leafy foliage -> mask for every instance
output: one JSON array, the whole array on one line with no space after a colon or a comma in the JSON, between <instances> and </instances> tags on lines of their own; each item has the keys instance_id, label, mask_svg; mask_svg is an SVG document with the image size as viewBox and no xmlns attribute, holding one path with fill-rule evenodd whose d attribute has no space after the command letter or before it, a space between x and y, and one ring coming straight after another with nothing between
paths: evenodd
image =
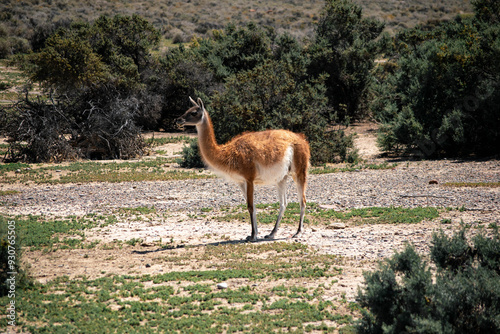
<instances>
[{"instance_id":1,"label":"leafy foliage","mask_svg":"<svg viewBox=\"0 0 500 334\"><path fill-rule=\"evenodd\" d=\"M183 148L182 154L183 158L179 162L180 166L184 168L201 168L205 166L199 153L198 139L193 139L195 140L190 141L189 145Z\"/></svg>"},{"instance_id":2,"label":"leafy foliage","mask_svg":"<svg viewBox=\"0 0 500 334\"><path fill-rule=\"evenodd\" d=\"M317 32L318 36L314 44L306 49L288 34L277 35L271 30L265 30L250 23L246 28L237 28L230 25L223 31L214 31L214 39L195 41L192 50L194 57L204 61L213 72L216 80L224 80L223 88L206 97L206 104L213 120L217 139L223 143L241 132L281 128L305 134L312 148L312 164L345 160L353 162L357 159L353 146L352 137L346 135L338 124L339 119L348 120L345 107L349 105L351 116L359 115L361 103L365 98L371 76L370 72L377 43L374 41L383 27L379 22L361 19L361 9L347 0L339 4L329 2L322 16L322 24ZM331 26L344 29L346 33L330 34ZM332 71L337 71L339 64L345 68L333 76ZM343 28L346 22L352 22L348 29ZM340 84L347 89L339 90ZM362 59L353 54L364 55ZM332 96L339 98L334 102Z\"/></svg>"},{"instance_id":3,"label":"leafy foliage","mask_svg":"<svg viewBox=\"0 0 500 334\"><path fill-rule=\"evenodd\" d=\"M224 92L215 94L210 105L213 111L211 113L217 138L220 142L225 142L237 134L247 131L258 131L273 128L278 128L304 133L312 146L312 162L316 164L333 160L338 155L345 159L349 145L353 147L347 138L344 146L335 141L344 135L334 131L326 133L328 110L323 93L324 89L320 82L297 81L294 77L294 69L285 62L268 61L264 64L246 72L241 72L227 79ZM320 148L327 146L326 152Z\"/></svg>"},{"instance_id":4,"label":"leafy foliage","mask_svg":"<svg viewBox=\"0 0 500 334\"><path fill-rule=\"evenodd\" d=\"M57 29L53 26L41 30L36 43L44 45L27 58L26 68L34 81L40 82L45 90L52 92L59 108L54 120L62 119L60 131L52 131L64 147L58 157L50 157L50 148L45 155L27 154L28 147L13 146L14 157L24 157L29 160L65 159L69 157L124 158L142 154L140 127L149 129L172 128L173 119L187 106L187 96L203 96L211 108L217 137L221 143L244 131L257 131L272 128L282 128L304 133L312 146L313 164L343 160L353 162L357 159L351 136L346 136L339 122L361 115L371 77L371 70L378 45L375 41L384 26L380 22L362 18L361 8L348 0L327 2L318 26L316 39L306 47L289 34L278 34L271 28L263 28L252 22L241 28L229 23L224 30L213 30L209 39L194 38L189 48L182 46L168 49L164 56L153 58L149 52L159 44L159 32L148 22L137 15L108 17L102 16L92 23L61 23ZM53 108L54 103L39 102L46 109ZM21 119L12 110L10 120ZM13 129L20 129L15 122L10 124Z\"/></svg>"},{"instance_id":5,"label":"leafy foliage","mask_svg":"<svg viewBox=\"0 0 500 334\"><path fill-rule=\"evenodd\" d=\"M408 246L405 250L381 265L378 271L365 274L365 289L358 292L358 302L367 309L357 327L358 333L399 333L404 332L433 333L492 333L500 331L500 320L497 316L500 312L500 265L500 235L496 229L491 239L481 234L474 237L472 245L467 241L464 230L449 238L443 232L434 235L431 250L431 259L437 267L435 280L428 264L423 261L412 246Z\"/></svg>"},{"instance_id":6,"label":"leafy foliage","mask_svg":"<svg viewBox=\"0 0 500 334\"><path fill-rule=\"evenodd\" d=\"M377 39L385 26L382 22L362 17L362 8L349 0L328 0L317 25L314 44L309 49L311 56L311 63L308 69L309 73L314 76L324 73L328 75L325 83L329 105L336 111L341 119L358 119L365 115L364 106L367 102L367 92L372 79L371 71L374 65L374 60L378 53L379 43Z\"/></svg>"},{"instance_id":7,"label":"leafy foliage","mask_svg":"<svg viewBox=\"0 0 500 334\"><path fill-rule=\"evenodd\" d=\"M486 1L476 2L477 16L470 18L458 18L454 21L445 23L430 31L423 31L417 28L403 32L395 37L395 45L399 58L380 87L379 98L373 101L372 106L376 117L384 123L379 140L382 147L389 151L403 150L423 156L452 156L474 154L485 155L498 153L500 145L500 114L498 113L500 73L498 62L500 34L500 26L486 8L495 13L494 5Z\"/></svg>"},{"instance_id":8,"label":"leafy foliage","mask_svg":"<svg viewBox=\"0 0 500 334\"><path fill-rule=\"evenodd\" d=\"M149 53L151 47L159 42L159 34L147 21L135 15L131 17L121 16L110 18L104 16L96 20L93 24L81 23L74 23L68 27L61 27L45 41L44 46L39 52L28 55L26 69L30 72L32 80L40 82L48 94L34 102L27 93L16 105L2 108L4 128L11 139L10 158L37 162L81 158L130 158L143 154L144 144L138 124L142 119L159 117L157 102L154 97L146 99L148 103L140 104L139 99L144 97L141 79L141 74L151 61Z\"/></svg>"}]
</instances>

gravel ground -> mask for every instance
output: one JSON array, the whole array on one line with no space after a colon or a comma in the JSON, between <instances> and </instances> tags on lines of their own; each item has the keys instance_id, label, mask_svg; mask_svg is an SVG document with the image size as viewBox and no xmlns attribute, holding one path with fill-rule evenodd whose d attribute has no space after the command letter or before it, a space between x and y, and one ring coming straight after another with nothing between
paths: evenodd
<instances>
[{"instance_id":1,"label":"gravel ground","mask_svg":"<svg viewBox=\"0 0 500 334\"><path fill-rule=\"evenodd\" d=\"M367 170L309 176L307 194L308 201L340 210L375 206L384 207L396 206L407 207L429 206L434 207L460 207L480 213L484 222L497 221L500 204L499 188L445 187L442 183L453 182L500 182L500 161L492 160L479 162L435 161L401 163L393 169L385 170ZM238 187L234 184L218 178L213 179L158 182L96 183L78 185L74 184L67 185L18 187L19 194L5 196L2 210L12 214L41 214L61 216L94 213L122 207L154 206L158 210L196 210L202 208L232 206L243 203L243 197ZM255 197L256 203L270 203L277 202L276 190L272 187L257 187ZM288 185L289 202L297 201L295 185L289 180ZM439 184L428 184L432 180Z\"/></svg>"},{"instance_id":2,"label":"gravel ground","mask_svg":"<svg viewBox=\"0 0 500 334\"><path fill-rule=\"evenodd\" d=\"M307 194L308 201L337 210L375 206L382 207L440 207L463 208L442 212L439 218L415 224L335 224L328 226L305 226L305 232L297 239L290 239L298 227L283 223L277 235L278 242L301 242L323 253L338 255L344 257L343 271L338 288L331 297L345 296L348 300L353 301L359 285L363 282L362 272L376 268L377 261L389 257L410 241L420 253L428 252L433 233L441 229L450 235L463 224L487 226L491 223L500 223L500 188L478 187L447 187L442 184L449 182L500 182L500 161L443 161L403 162L391 170L367 170L309 176ZM154 206L160 214L155 218L139 220L129 217L103 229L99 228L86 232L87 241L98 240L105 242L141 238L145 244L161 240L173 240L200 247L221 242L242 242L250 232L250 224L238 221L220 222L209 218L211 214L217 214L217 208L242 204L243 196L237 186L222 179L212 179L159 182L100 183L41 186L2 185L2 190L16 189L19 193L2 197L1 211L8 214L62 216L101 213L109 214L122 207ZM144 268L141 264L146 255L126 254L114 254L112 250L97 250L90 258L82 258L79 250L68 250L61 253L66 264L64 268L50 255L36 253L27 255L36 279L45 282L59 275L101 277L103 268L96 259L114 256L118 260L106 264L106 272L127 274L124 268L135 262L143 274L156 274L155 268ZM276 190L271 187L257 187L256 203L277 203ZM297 201L295 185L289 180L289 202ZM272 226L259 224L259 237L266 235ZM201 215L201 208L216 208L208 214ZM451 224L441 225L442 219L450 220ZM437 180L437 185L428 182Z\"/></svg>"}]
</instances>

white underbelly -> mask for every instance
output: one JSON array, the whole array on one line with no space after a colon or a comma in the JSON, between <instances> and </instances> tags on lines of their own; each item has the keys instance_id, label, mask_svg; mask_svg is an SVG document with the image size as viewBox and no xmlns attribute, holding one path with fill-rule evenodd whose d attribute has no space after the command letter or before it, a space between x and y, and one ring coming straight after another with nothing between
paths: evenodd
<instances>
[{"instance_id":1,"label":"white underbelly","mask_svg":"<svg viewBox=\"0 0 500 334\"><path fill-rule=\"evenodd\" d=\"M293 154L293 149L290 145L286 150L283 160L269 166L262 166L257 163L257 173L255 181L256 184L263 184L267 185L279 183L291 170Z\"/></svg>"},{"instance_id":2,"label":"white underbelly","mask_svg":"<svg viewBox=\"0 0 500 334\"><path fill-rule=\"evenodd\" d=\"M293 150L292 146L287 148L287 149L282 160L274 164L268 166L264 166L256 162L256 173L254 183L262 185L273 185L278 183L291 171L293 172L292 168ZM240 183L244 183L246 180L241 174L236 171L228 171L220 170L216 168L211 168L214 173L220 177L233 182Z\"/></svg>"}]
</instances>

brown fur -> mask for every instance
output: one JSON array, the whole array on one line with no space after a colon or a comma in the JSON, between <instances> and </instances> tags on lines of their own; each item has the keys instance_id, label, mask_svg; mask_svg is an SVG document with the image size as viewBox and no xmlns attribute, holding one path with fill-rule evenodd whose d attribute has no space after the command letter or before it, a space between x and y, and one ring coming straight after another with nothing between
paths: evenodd
<instances>
[{"instance_id":1,"label":"brown fur","mask_svg":"<svg viewBox=\"0 0 500 334\"><path fill-rule=\"evenodd\" d=\"M301 203L301 216L297 235L301 232L306 202L305 195L306 182L310 156L309 145L304 135L295 133L285 130L270 130L259 132L246 132L235 137L227 143L222 145L217 144L210 117L204 108L202 101L198 98L198 104L191 99L195 106L189 109L177 122L188 125L196 125L198 132L198 138L201 155L206 164L239 183L247 200L247 204L252 223L252 235L248 239L254 242L257 238L257 228L253 202L254 184L267 182L266 177L275 177L274 182L281 183L286 182L286 174L291 171L294 179L298 186ZM287 166L284 161L286 152L292 149L292 160L287 170L281 169ZM274 229L268 237L273 238L278 228L284 208L280 206L280 213ZM283 199L280 198L280 203L286 202L286 192ZM280 190L283 191L283 185L278 185Z\"/></svg>"}]
</instances>

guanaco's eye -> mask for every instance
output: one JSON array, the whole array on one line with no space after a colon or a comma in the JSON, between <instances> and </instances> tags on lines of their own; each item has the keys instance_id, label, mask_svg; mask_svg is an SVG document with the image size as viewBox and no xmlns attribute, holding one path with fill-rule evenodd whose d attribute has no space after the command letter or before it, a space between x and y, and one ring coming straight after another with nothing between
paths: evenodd
<instances>
[{"instance_id":1,"label":"guanaco's eye","mask_svg":"<svg viewBox=\"0 0 500 334\"><path fill-rule=\"evenodd\" d=\"M201 109L197 109L197 110L191 112L192 117L193 116L197 116L200 110Z\"/></svg>"}]
</instances>

